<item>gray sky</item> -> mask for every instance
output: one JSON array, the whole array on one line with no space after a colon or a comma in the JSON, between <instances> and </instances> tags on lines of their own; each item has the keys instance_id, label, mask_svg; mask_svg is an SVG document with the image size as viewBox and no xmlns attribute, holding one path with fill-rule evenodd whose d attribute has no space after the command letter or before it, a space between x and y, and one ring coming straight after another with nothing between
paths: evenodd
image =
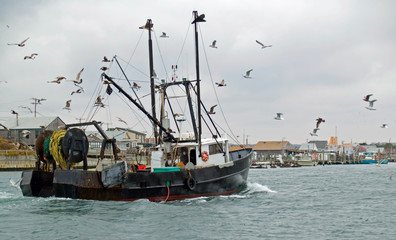
<instances>
[{"instance_id":1,"label":"gray sky","mask_svg":"<svg viewBox=\"0 0 396 240\"><path fill-rule=\"evenodd\" d=\"M142 86L138 93L139 97L149 93L148 82L147 32L139 29L150 17L154 24L153 40L155 70L160 79L172 79L171 66L178 63L178 79L184 77L195 79L194 57L191 19L193 9L206 16L207 22L200 24L200 55L203 98L207 108L218 103L214 120L220 124L224 123L223 112L234 134L241 141L245 135L251 144L261 140L287 140L293 143L301 143L307 140L327 140L336 134L341 142L380 142L396 141L395 81L396 69L394 58L396 51L396 21L394 17L395 1L312 1L295 0L285 1L260 0L232 1L185 1L179 0L163 1L25 1L2 0L0 6L0 123L12 116L11 109L16 110L20 117L34 116L24 106L33 107L31 98L47 98L37 109L39 116L58 116L68 123L78 122L77 118L86 118L99 92L101 67L109 67L108 75L115 77L123 77L115 63L102 63L103 56L110 58L117 55L130 80ZM100 93L107 107L98 110L93 119L107 123L111 127L130 127L136 130L151 133L151 128L147 123L139 124L140 117L122 101L117 100L117 93L107 96L102 89ZM82 74L84 93L69 95L76 88L70 80L60 84L46 83L61 75L73 80L83 67ZM362 100L366 94L374 94L376 111L367 110L368 103ZM318 117L324 118L326 122L321 124L317 137L310 136ZM222 80L226 81L227 87L213 89L213 84ZM11 46L6 44L20 42L29 37L25 47ZM39 53L35 60L23 60L24 56ZM253 69L250 80L241 76L249 69ZM274 120L277 112L284 113L284 121ZM261 49L255 40L274 47ZM71 98L71 111L62 109ZM209 47L213 40L217 40L217 50ZM166 32L169 38L160 38L161 32ZM128 122L128 126L118 120L117 116ZM127 88L126 80L120 80L120 84ZM388 129L379 128L384 123L389 125ZM186 105L178 104L181 112Z\"/></svg>"}]
</instances>

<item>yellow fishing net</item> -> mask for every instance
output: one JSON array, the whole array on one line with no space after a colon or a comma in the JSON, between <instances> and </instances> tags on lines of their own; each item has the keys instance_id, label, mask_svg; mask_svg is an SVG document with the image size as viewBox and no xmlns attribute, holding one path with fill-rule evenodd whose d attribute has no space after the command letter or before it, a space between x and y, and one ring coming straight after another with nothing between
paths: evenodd
<instances>
[{"instance_id":1,"label":"yellow fishing net","mask_svg":"<svg viewBox=\"0 0 396 240\"><path fill-rule=\"evenodd\" d=\"M67 162L64 155L63 156L62 147L63 138L66 133L66 130L59 130L57 131L56 131L52 134L50 142L50 152L56 162L57 162L61 169L67 169Z\"/></svg>"}]
</instances>

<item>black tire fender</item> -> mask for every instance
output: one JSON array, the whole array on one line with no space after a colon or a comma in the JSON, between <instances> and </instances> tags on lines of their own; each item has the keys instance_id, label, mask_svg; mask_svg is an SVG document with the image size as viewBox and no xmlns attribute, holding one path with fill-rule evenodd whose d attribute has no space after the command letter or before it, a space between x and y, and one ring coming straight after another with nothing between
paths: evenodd
<instances>
[{"instance_id":1,"label":"black tire fender","mask_svg":"<svg viewBox=\"0 0 396 240\"><path fill-rule=\"evenodd\" d=\"M193 190L195 189L196 184L196 180L191 176L189 176L186 180L186 185L188 189Z\"/></svg>"}]
</instances>

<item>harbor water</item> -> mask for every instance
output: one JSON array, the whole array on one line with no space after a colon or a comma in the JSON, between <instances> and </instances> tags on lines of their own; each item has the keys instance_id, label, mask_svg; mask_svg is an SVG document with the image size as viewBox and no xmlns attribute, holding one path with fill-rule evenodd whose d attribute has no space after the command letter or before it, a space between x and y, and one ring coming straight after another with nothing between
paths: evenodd
<instances>
[{"instance_id":1,"label":"harbor water","mask_svg":"<svg viewBox=\"0 0 396 240\"><path fill-rule=\"evenodd\" d=\"M228 196L204 197L180 201L155 203L144 200L132 202L109 202L52 198L41 198L23 197L20 189L12 185L21 177L21 172L0 172L0 214L1 218L0 239L162 239L316 239L396 239L396 163L390 163L385 165L340 165L292 168L258 169L251 169L246 189L240 193ZM395 172L395 178L390 177Z\"/></svg>"}]
</instances>

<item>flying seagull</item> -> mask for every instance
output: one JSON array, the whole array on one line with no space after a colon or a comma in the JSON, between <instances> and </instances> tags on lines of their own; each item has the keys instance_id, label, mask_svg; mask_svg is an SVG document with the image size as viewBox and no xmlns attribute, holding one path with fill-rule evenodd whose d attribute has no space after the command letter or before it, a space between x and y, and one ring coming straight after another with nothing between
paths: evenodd
<instances>
[{"instance_id":1,"label":"flying seagull","mask_svg":"<svg viewBox=\"0 0 396 240\"><path fill-rule=\"evenodd\" d=\"M159 37L165 38L169 38L169 36L167 36L165 32L162 32L162 35Z\"/></svg>"},{"instance_id":2,"label":"flying seagull","mask_svg":"<svg viewBox=\"0 0 396 240\"><path fill-rule=\"evenodd\" d=\"M26 106L21 106L19 107L24 108L30 111L30 113L33 113L30 107Z\"/></svg>"},{"instance_id":3,"label":"flying seagull","mask_svg":"<svg viewBox=\"0 0 396 240\"><path fill-rule=\"evenodd\" d=\"M125 121L119 117L117 117L118 119L118 121L122 122L127 125L128 125L126 121Z\"/></svg>"},{"instance_id":4,"label":"flying seagull","mask_svg":"<svg viewBox=\"0 0 396 240\"><path fill-rule=\"evenodd\" d=\"M263 49L268 47L272 47L272 45L265 45L257 40L256 39L256 43L258 43L262 48Z\"/></svg>"},{"instance_id":5,"label":"flying seagull","mask_svg":"<svg viewBox=\"0 0 396 240\"><path fill-rule=\"evenodd\" d=\"M247 71L245 75L242 76L245 78L252 78L250 76L250 72L254 69L251 69Z\"/></svg>"},{"instance_id":6,"label":"flying seagull","mask_svg":"<svg viewBox=\"0 0 396 240\"><path fill-rule=\"evenodd\" d=\"M97 106L103 107L106 105L103 104L101 96L98 96L96 100L94 105Z\"/></svg>"},{"instance_id":7,"label":"flying seagull","mask_svg":"<svg viewBox=\"0 0 396 240\"><path fill-rule=\"evenodd\" d=\"M64 108L62 108L70 111L71 109L70 110L71 100L67 100Z\"/></svg>"},{"instance_id":8,"label":"flying seagull","mask_svg":"<svg viewBox=\"0 0 396 240\"><path fill-rule=\"evenodd\" d=\"M219 87L227 86L225 83L224 79L219 83L216 82L215 84Z\"/></svg>"},{"instance_id":9,"label":"flying seagull","mask_svg":"<svg viewBox=\"0 0 396 240\"><path fill-rule=\"evenodd\" d=\"M382 123L381 128L388 128L388 125L387 124L383 124Z\"/></svg>"},{"instance_id":10,"label":"flying seagull","mask_svg":"<svg viewBox=\"0 0 396 240\"><path fill-rule=\"evenodd\" d=\"M317 131L320 129L316 128L312 130L314 131L313 132L309 134L312 136L318 136L317 133Z\"/></svg>"},{"instance_id":11,"label":"flying seagull","mask_svg":"<svg viewBox=\"0 0 396 240\"><path fill-rule=\"evenodd\" d=\"M370 100L369 103L369 107L366 107L366 109L371 110L376 110L374 107L374 102L378 100L376 99L372 100Z\"/></svg>"},{"instance_id":12,"label":"flying seagull","mask_svg":"<svg viewBox=\"0 0 396 240\"><path fill-rule=\"evenodd\" d=\"M173 116L176 117L181 117L185 115L178 113L174 113Z\"/></svg>"},{"instance_id":13,"label":"flying seagull","mask_svg":"<svg viewBox=\"0 0 396 240\"><path fill-rule=\"evenodd\" d=\"M9 180L10 184L10 186L16 188L20 188L20 183L22 180L22 178L21 178L15 182L10 178Z\"/></svg>"},{"instance_id":14,"label":"flying seagull","mask_svg":"<svg viewBox=\"0 0 396 240\"><path fill-rule=\"evenodd\" d=\"M29 59L30 59L34 60L38 54L37 53L33 53L29 56L25 56L24 59L24 60Z\"/></svg>"},{"instance_id":15,"label":"flying seagull","mask_svg":"<svg viewBox=\"0 0 396 240\"><path fill-rule=\"evenodd\" d=\"M23 41L19 43L9 44L7 45L16 45L20 47L24 47L25 46L25 42L29 39L29 37Z\"/></svg>"},{"instance_id":16,"label":"flying seagull","mask_svg":"<svg viewBox=\"0 0 396 240\"><path fill-rule=\"evenodd\" d=\"M321 122L325 122L325 120L319 117L320 118L316 119L317 123L316 121L316 129L319 129L319 126Z\"/></svg>"},{"instance_id":17,"label":"flying seagull","mask_svg":"<svg viewBox=\"0 0 396 240\"><path fill-rule=\"evenodd\" d=\"M209 112L206 113L210 114L215 114L214 109L217 105L215 105L211 107Z\"/></svg>"},{"instance_id":18,"label":"flying seagull","mask_svg":"<svg viewBox=\"0 0 396 240\"><path fill-rule=\"evenodd\" d=\"M71 95L76 94L74 93L79 94L85 91L81 86L80 88L72 92L71 91Z\"/></svg>"},{"instance_id":19,"label":"flying seagull","mask_svg":"<svg viewBox=\"0 0 396 240\"><path fill-rule=\"evenodd\" d=\"M0 123L0 126L4 128L5 130L9 130L6 126Z\"/></svg>"},{"instance_id":20,"label":"flying seagull","mask_svg":"<svg viewBox=\"0 0 396 240\"><path fill-rule=\"evenodd\" d=\"M281 113L277 113L277 116L273 118L276 120L283 120L284 118L283 119L283 114Z\"/></svg>"},{"instance_id":21,"label":"flying seagull","mask_svg":"<svg viewBox=\"0 0 396 240\"><path fill-rule=\"evenodd\" d=\"M103 62L111 62L105 55L102 61Z\"/></svg>"},{"instance_id":22,"label":"flying seagull","mask_svg":"<svg viewBox=\"0 0 396 240\"><path fill-rule=\"evenodd\" d=\"M21 133L23 138L27 138L29 136L30 132L29 130L23 130Z\"/></svg>"},{"instance_id":23,"label":"flying seagull","mask_svg":"<svg viewBox=\"0 0 396 240\"><path fill-rule=\"evenodd\" d=\"M218 41L214 40L210 46L208 47L217 48L216 43Z\"/></svg>"},{"instance_id":24,"label":"flying seagull","mask_svg":"<svg viewBox=\"0 0 396 240\"><path fill-rule=\"evenodd\" d=\"M72 81L76 84L81 84L83 80L81 77L82 71L83 73L84 68L83 67L81 71L80 69L80 71L77 75L76 80L74 80Z\"/></svg>"},{"instance_id":25,"label":"flying seagull","mask_svg":"<svg viewBox=\"0 0 396 240\"><path fill-rule=\"evenodd\" d=\"M138 90L142 87L137 84L138 83L133 82L133 86L132 87L137 90Z\"/></svg>"},{"instance_id":26,"label":"flying seagull","mask_svg":"<svg viewBox=\"0 0 396 240\"><path fill-rule=\"evenodd\" d=\"M60 84L62 80L65 80L66 78L62 76L60 76L56 77L56 80L51 81L47 81L47 83L55 83Z\"/></svg>"},{"instance_id":27,"label":"flying seagull","mask_svg":"<svg viewBox=\"0 0 396 240\"><path fill-rule=\"evenodd\" d=\"M100 68L100 70L105 71L109 70L108 69L108 68L104 66Z\"/></svg>"},{"instance_id":28,"label":"flying seagull","mask_svg":"<svg viewBox=\"0 0 396 240\"><path fill-rule=\"evenodd\" d=\"M365 96L364 96L363 100L367 102L371 101L368 99L374 94L369 94Z\"/></svg>"}]
</instances>

